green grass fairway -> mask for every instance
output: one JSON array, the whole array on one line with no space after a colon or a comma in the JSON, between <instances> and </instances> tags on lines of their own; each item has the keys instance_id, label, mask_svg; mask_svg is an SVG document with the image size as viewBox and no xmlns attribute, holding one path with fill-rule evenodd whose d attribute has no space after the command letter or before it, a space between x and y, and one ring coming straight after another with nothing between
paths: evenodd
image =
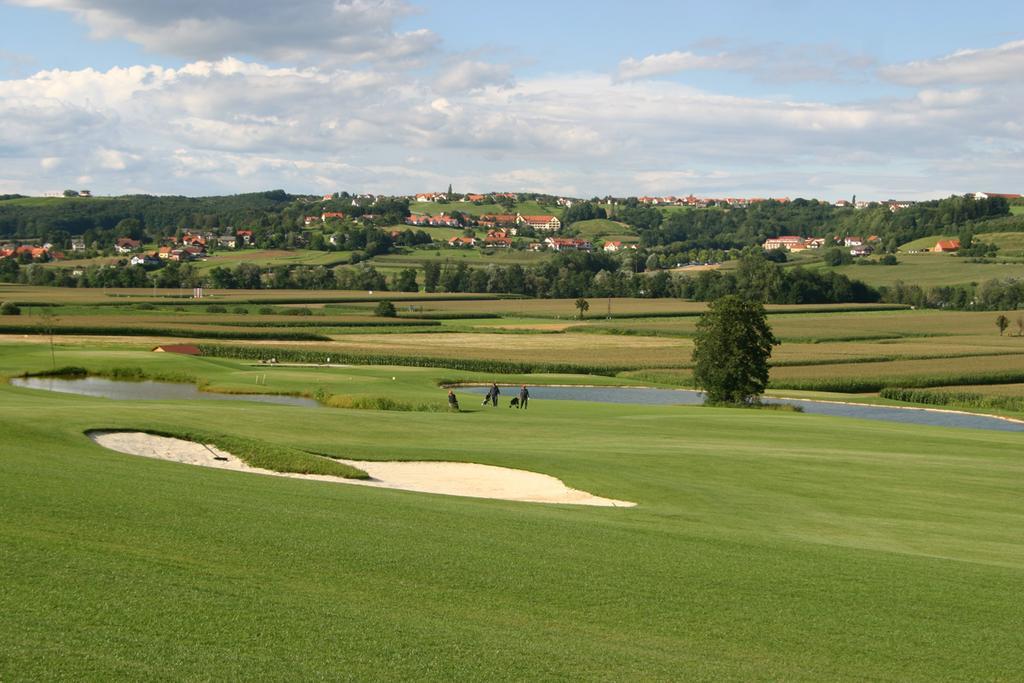
<instances>
[{"instance_id":1,"label":"green grass fairway","mask_svg":"<svg viewBox=\"0 0 1024 683\"><path fill-rule=\"evenodd\" d=\"M1020 434L921 427L770 411L532 401L528 411L484 408L464 393L462 414L302 408L242 403L123 402L0 386L0 680L214 679L491 680L1017 680L1024 666L1021 592L1024 580L1024 461ZM638 502L636 509L617 509L519 503L402 492L213 470L115 453L94 445L83 433L96 428L210 432L355 459L418 459L480 462L548 473L593 494ZM263 371L269 392L311 389L443 401L440 378L490 380L492 376L422 368L255 368L244 362L82 347L58 349L58 362L99 369L126 366L195 376L218 388L255 388L252 377ZM0 375L49 367L48 346L0 344Z\"/></svg>"}]
</instances>

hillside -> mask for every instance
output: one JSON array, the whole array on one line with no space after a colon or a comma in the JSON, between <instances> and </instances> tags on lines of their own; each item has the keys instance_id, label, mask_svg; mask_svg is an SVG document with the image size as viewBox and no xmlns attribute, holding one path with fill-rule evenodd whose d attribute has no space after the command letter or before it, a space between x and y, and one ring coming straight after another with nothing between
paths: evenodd
<instances>
[{"instance_id":1,"label":"hillside","mask_svg":"<svg viewBox=\"0 0 1024 683\"><path fill-rule=\"evenodd\" d=\"M628 241L638 241L636 231L626 224L606 219L592 219L573 223L568 228L570 232L575 232L580 236L593 240L598 239Z\"/></svg>"}]
</instances>

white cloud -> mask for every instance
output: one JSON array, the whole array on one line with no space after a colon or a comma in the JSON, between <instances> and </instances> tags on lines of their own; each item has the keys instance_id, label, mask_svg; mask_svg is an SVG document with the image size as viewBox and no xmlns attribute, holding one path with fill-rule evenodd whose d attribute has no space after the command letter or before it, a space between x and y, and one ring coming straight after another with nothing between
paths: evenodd
<instances>
[{"instance_id":1,"label":"white cloud","mask_svg":"<svg viewBox=\"0 0 1024 683\"><path fill-rule=\"evenodd\" d=\"M627 58L619 63L617 77L623 80L654 78L690 71L723 71L743 73L764 82L775 83L852 81L865 78L874 61L867 56L850 54L830 45L799 45L766 44L738 47L704 55L690 50L651 54L639 59Z\"/></svg>"},{"instance_id":2,"label":"white cloud","mask_svg":"<svg viewBox=\"0 0 1024 683\"><path fill-rule=\"evenodd\" d=\"M690 70L716 70L748 67L752 64L725 53L714 55L698 55L689 51L673 51L668 53L652 54L640 59L628 58L619 63L619 77L625 80L653 77L672 74Z\"/></svg>"},{"instance_id":3,"label":"white cloud","mask_svg":"<svg viewBox=\"0 0 1024 683\"><path fill-rule=\"evenodd\" d=\"M936 59L916 61L882 68L879 72L883 78L903 85L916 86L966 83L975 84L1001 82L1015 83L1019 88L1024 81L1024 40L1006 43L994 48L961 50Z\"/></svg>"},{"instance_id":4,"label":"white cloud","mask_svg":"<svg viewBox=\"0 0 1024 683\"><path fill-rule=\"evenodd\" d=\"M492 85L511 85L513 80L510 68L506 65L494 64L470 60L461 60L446 66L441 72L436 80L434 85L436 89L442 92L461 92L473 90Z\"/></svg>"},{"instance_id":5,"label":"white cloud","mask_svg":"<svg viewBox=\"0 0 1024 683\"><path fill-rule=\"evenodd\" d=\"M246 2L231 0L189 0L181 2L139 2L135 0L12 0L19 4L68 12L87 25L96 39L120 38L136 43L153 52L170 54L189 59L216 59L236 53L277 60L303 60L310 57L343 61L355 59L408 59L436 47L438 37L424 29L401 34L394 30L394 23L414 10L403 0L250 0Z\"/></svg>"},{"instance_id":6,"label":"white cloud","mask_svg":"<svg viewBox=\"0 0 1024 683\"><path fill-rule=\"evenodd\" d=\"M409 193L453 183L465 189L543 189L584 195L707 192L791 195L825 192L857 186L864 197L881 181L908 194L916 187L1024 186L1020 112L1024 94L1014 89L927 89L906 98L845 104L720 95L672 82L616 79L596 74L555 75L495 83L472 86L475 66L456 88L447 89L435 78L383 70L323 68L276 68L235 59L194 62L179 69L140 66L107 70L45 71L24 79L0 81L0 151L6 162L0 170L0 186L28 191L75 185L67 178L89 176L93 191L120 192L131 189L192 194L283 187L295 191L359 190ZM998 172L979 166L960 176L947 169L970 167L965 160L999 157Z\"/></svg>"}]
</instances>

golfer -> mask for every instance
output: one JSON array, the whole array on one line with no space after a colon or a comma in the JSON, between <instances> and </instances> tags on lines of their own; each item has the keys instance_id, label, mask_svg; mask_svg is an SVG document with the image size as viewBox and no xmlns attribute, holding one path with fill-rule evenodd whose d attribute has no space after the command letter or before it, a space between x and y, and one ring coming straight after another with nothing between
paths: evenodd
<instances>
[{"instance_id":1,"label":"golfer","mask_svg":"<svg viewBox=\"0 0 1024 683\"><path fill-rule=\"evenodd\" d=\"M526 409L528 404L529 396L529 392L526 385L522 385L519 394L519 409Z\"/></svg>"}]
</instances>

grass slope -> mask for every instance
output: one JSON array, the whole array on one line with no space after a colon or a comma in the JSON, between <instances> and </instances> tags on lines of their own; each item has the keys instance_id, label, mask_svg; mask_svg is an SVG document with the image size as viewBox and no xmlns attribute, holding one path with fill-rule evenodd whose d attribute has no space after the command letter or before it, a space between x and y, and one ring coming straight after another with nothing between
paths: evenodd
<instances>
[{"instance_id":1,"label":"grass slope","mask_svg":"<svg viewBox=\"0 0 1024 683\"><path fill-rule=\"evenodd\" d=\"M872 286L891 285L900 280L909 284L916 284L926 288L936 286L961 284L973 282L979 283L989 279L998 279L1024 276L1024 263L1016 262L999 261L992 263L978 263L966 258L960 258L951 254L941 253L902 254L898 255L899 265L893 266L868 266L850 265L838 267L833 270L852 278L861 280Z\"/></svg>"},{"instance_id":2,"label":"grass slope","mask_svg":"<svg viewBox=\"0 0 1024 683\"><path fill-rule=\"evenodd\" d=\"M605 219L593 219L574 223L570 227L571 231L576 232L582 237L593 240L598 239L628 241L639 241L635 232L629 225Z\"/></svg>"}]
</instances>

